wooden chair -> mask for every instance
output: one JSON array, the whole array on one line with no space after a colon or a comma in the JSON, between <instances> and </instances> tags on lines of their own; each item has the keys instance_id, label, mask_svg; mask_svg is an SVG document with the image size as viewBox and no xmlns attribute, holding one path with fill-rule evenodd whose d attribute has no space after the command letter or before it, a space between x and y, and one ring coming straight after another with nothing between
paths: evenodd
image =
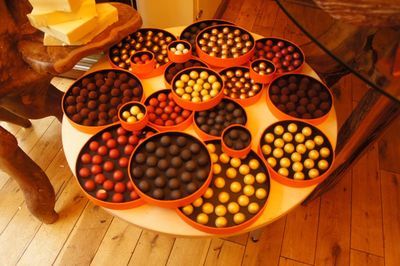
<instances>
[{"instance_id":1,"label":"wooden chair","mask_svg":"<svg viewBox=\"0 0 400 266\"><path fill-rule=\"evenodd\" d=\"M119 21L110 26L89 43L83 46L73 47L46 47L42 45L43 34L31 26L26 18L26 14L30 13L32 8L27 0L14 1L10 0L0 0L0 14L1 18L0 33L0 120L13 123L25 127L31 126L29 119L37 119L49 116L55 116L60 122L62 118L61 101L63 93L50 84L51 79L56 75L70 70L82 57L105 50L122 40L125 36L137 30L143 24L140 15L130 6L118 3L112 3L118 10ZM17 138L0 126L0 168L11 176L19 185L24 194L28 208L34 216L44 223L52 223L56 221L59 215L54 211L55 199L55 193L48 178L40 167L26 155L18 145Z\"/></svg>"}]
</instances>

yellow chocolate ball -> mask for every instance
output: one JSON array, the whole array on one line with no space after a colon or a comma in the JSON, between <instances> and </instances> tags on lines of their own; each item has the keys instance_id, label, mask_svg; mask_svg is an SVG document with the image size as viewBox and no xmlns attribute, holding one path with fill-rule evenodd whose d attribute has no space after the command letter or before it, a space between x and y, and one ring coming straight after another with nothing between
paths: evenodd
<instances>
[{"instance_id":1,"label":"yellow chocolate ball","mask_svg":"<svg viewBox=\"0 0 400 266\"><path fill-rule=\"evenodd\" d=\"M284 150L285 152L290 154L291 152L292 154L295 148L293 144L291 143L287 143L286 145L285 143Z\"/></svg>"},{"instance_id":2,"label":"yellow chocolate ball","mask_svg":"<svg viewBox=\"0 0 400 266\"><path fill-rule=\"evenodd\" d=\"M318 135L314 137L314 142L319 146L323 144L324 142L324 138L322 136Z\"/></svg>"},{"instance_id":3,"label":"yellow chocolate ball","mask_svg":"<svg viewBox=\"0 0 400 266\"><path fill-rule=\"evenodd\" d=\"M198 198L191 204L195 207L200 207L203 203L203 198L199 197L201 198Z\"/></svg>"},{"instance_id":4,"label":"yellow chocolate ball","mask_svg":"<svg viewBox=\"0 0 400 266\"><path fill-rule=\"evenodd\" d=\"M256 174L256 179L257 183L260 183L261 184L266 182L267 178L266 174L262 173L264 172L260 172Z\"/></svg>"},{"instance_id":5,"label":"yellow chocolate ball","mask_svg":"<svg viewBox=\"0 0 400 266\"><path fill-rule=\"evenodd\" d=\"M213 192L212 188L208 187L210 188L207 188L206 192L204 193L203 197L207 199L211 198L213 196Z\"/></svg>"},{"instance_id":6,"label":"yellow chocolate ball","mask_svg":"<svg viewBox=\"0 0 400 266\"><path fill-rule=\"evenodd\" d=\"M255 191L254 187L251 185L246 185L245 187L244 185L243 192L246 196L250 196L249 197L253 195Z\"/></svg>"},{"instance_id":7,"label":"yellow chocolate ball","mask_svg":"<svg viewBox=\"0 0 400 266\"><path fill-rule=\"evenodd\" d=\"M294 162L292 166L292 170L296 172L301 172L303 169L303 164L300 162Z\"/></svg>"},{"instance_id":8,"label":"yellow chocolate ball","mask_svg":"<svg viewBox=\"0 0 400 266\"><path fill-rule=\"evenodd\" d=\"M297 143L303 143L305 139L305 136L301 133L297 133L294 138Z\"/></svg>"},{"instance_id":9,"label":"yellow chocolate ball","mask_svg":"<svg viewBox=\"0 0 400 266\"><path fill-rule=\"evenodd\" d=\"M211 158L211 161L214 163L218 162L218 155L214 153L212 153L210 154Z\"/></svg>"},{"instance_id":10,"label":"yellow chocolate ball","mask_svg":"<svg viewBox=\"0 0 400 266\"><path fill-rule=\"evenodd\" d=\"M220 177L217 177L214 181L214 183L215 187L219 188L223 188L225 186L225 182L224 178Z\"/></svg>"},{"instance_id":11,"label":"yellow chocolate ball","mask_svg":"<svg viewBox=\"0 0 400 266\"><path fill-rule=\"evenodd\" d=\"M226 171L226 176L229 178L235 178L237 176L237 172L235 168L230 167L230 169L229 167Z\"/></svg>"},{"instance_id":12,"label":"yellow chocolate ball","mask_svg":"<svg viewBox=\"0 0 400 266\"><path fill-rule=\"evenodd\" d=\"M239 169L239 173L242 175L247 175L250 171L250 167L248 165L244 164L240 166Z\"/></svg>"},{"instance_id":13,"label":"yellow chocolate ball","mask_svg":"<svg viewBox=\"0 0 400 266\"><path fill-rule=\"evenodd\" d=\"M223 216L225 215L227 211L225 206L223 205L217 205L215 208L215 214L218 216Z\"/></svg>"},{"instance_id":14,"label":"yellow chocolate ball","mask_svg":"<svg viewBox=\"0 0 400 266\"><path fill-rule=\"evenodd\" d=\"M315 164L313 160L308 158L309 159L304 160L304 161L303 163L305 168L309 169L313 168Z\"/></svg>"},{"instance_id":15,"label":"yellow chocolate ball","mask_svg":"<svg viewBox=\"0 0 400 266\"><path fill-rule=\"evenodd\" d=\"M269 155L271 153L272 149L270 145L266 144L265 143L262 147L262 153L265 155Z\"/></svg>"},{"instance_id":16,"label":"yellow chocolate ball","mask_svg":"<svg viewBox=\"0 0 400 266\"><path fill-rule=\"evenodd\" d=\"M329 148L325 147L324 147L320 149L320 153L321 157L326 158L330 156L330 152Z\"/></svg>"},{"instance_id":17,"label":"yellow chocolate ball","mask_svg":"<svg viewBox=\"0 0 400 266\"><path fill-rule=\"evenodd\" d=\"M254 214L258 212L260 208L258 204L259 203L253 202L248 205L248 209L249 213Z\"/></svg>"},{"instance_id":18,"label":"yellow chocolate ball","mask_svg":"<svg viewBox=\"0 0 400 266\"><path fill-rule=\"evenodd\" d=\"M287 168L279 168L278 173L283 176L287 177L289 174L289 172Z\"/></svg>"},{"instance_id":19,"label":"yellow chocolate ball","mask_svg":"<svg viewBox=\"0 0 400 266\"><path fill-rule=\"evenodd\" d=\"M256 190L255 195L257 199L263 199L267 196L267 192L264 188L260 188Z\"/></svg>"},{"instance_id":20,"label":"yellow chocolate ball","mask_svg":"<svg viewBox=\"0 0 400 266\"><path fill-rule=\"evenodd\" d=\"M281 135L284 133L284 129L283 126L279 125L277 125L276 127L275 125L274 132L276 135Z\"/></svg>"},{"instance_id":21,"label":"yellow chocolate ball","mask_svg":"<svg viewBox=\"0 0 400 266\"><path fill-rule=\"evenodd\" d=\"M296 152L295 152L291 154L291 159L293 162L297 162L301 161L302 157L300 153Z\"/></svg>"},{"instance_id":22,"label":"yellow chocolate ball","mask_svg":"<svg viewBox=\"0 0 400 266\"><path fill-rule=\"evenodd\" d=\"M296 147L296 151L301 154L304 154L307 150L304 144L298 144Z\"/></svg>"},{"instance_id":23,"label":"yellow chocolate ball","mask_svg":"<svg viewBox=\"0 0 400 266\"><path fill-rule=\"evenodd\" d=\"M267 160L267 162L271 167L275 167L277 163L275 158L271 157L270 156Z\"/></svg>"},{"instance_id":24,"label":"yellow chocolate ball","mask_svg":"<svg viewBox=\"0 0 400 266\"><path fill-rule=\"evenodd\" d=\"M203 213L201 213L196 217L196 221L201 224L207 224L209 219L207 214Z\"/></svg>"},{"instance_id":25,"label":"yellow chocolate ball","mask_svg":"<svg viewBox=\"0 0 400 266\"><path fill-rule=\"evenodd\" d=\"M258 168L260 164L258 160L256 159L251 159L249 162L249 167L253 170L259 169Z\"/></svg>"},{"instance_id":26,"label":"yellow chocolate ball","mask_svg":"<svg viewBox=\"0 0 400 266\"><path fill-rule=\"evenodd\" d=\"M310 178L315 178L319 176L319 171L317 169L313 168L314 169L309 170L308 175Z\"/></svg>"},{"instance_id":27,"label":"yellow chocolate ball","mask_svg":"<svg viewBox=\"0 0 400 266\"><path fill-rule=\"evenodd\" d=\"M211 143L209 143L208 145L207 143L207 148L210 153L215 153L216 149L215 145Z\"/></svg>"},{"instance_id":28,"label":"yellow chocolate ball","mask_svg":"<svg viewBox=\"0 0 400 266\"><path fill-rule=\"evenodd\" d=\"M264 140L264 141L268 143L272 143L273 142L275 137L274 136L272 133L267 133L266 135L265 133Z\"/></svg>"},{"instance_id":29,"label":"yellow chocolate ball","mask_svg":"<svg viewBox=\"0 0 400 266\"><path fill-rule=\"evenodd\" d=\"M329 165L328 161L324 160L320 160L317 165L318 165L318 168L322 170L326 170L329 166Z\"/></svg>"},{"instance_id":30,"label":"yellow chocolate ball","mask_svg":"<svg viewBox=\"0 0 400 266\"><path fill-rule=\"evenodd\" d=\"M211 203L207 202L208 203L203 204L202 209L203 212L207 214L210 214L214 212L214 207Z\"/></svg>"},{"instance_id":31,"label":"yellow chocolate ball","mask_svg":"<svg viewBox=\"0 0 400 266\"><path fill-rule=\"evenodd\" d=\"M255 181L255 179L253 175L252 174L248 174L244 176L243 181L244 183L248 185L252 185Z\"/></svg>"},{"instance_id":32,"label":"yellow chocolate ball","mask_svg":"<svg viewBox=\"0 0 400 266\"><path fill-rule=\"evenodd\" d=\"M293 178L296 180L304 180L305 178L304 173L302 172L297 172L295 173Z\"/></svg>"},{"instance_id":33,"label":"yellow chocolate ball","mask_svg":"<svg viewBox=\"0 0 400 266\"><path fill-rule=\"evenodd\" d=\"M312 150L308 153L308 157L313 160L317 160L319 157L319 152L316 150Z\"/></svg>"},{"instance_id":34,"label":"yellow chocolate ball","mask_svg":"<svg viewBox=\"0 0 400 266\"><path fill-rule=\"evenodd\" d=\"M238 197L238 204L241 206L247 206L249 203L249 199L246 195L242 195Z\"/></svg>"},{"instance_id":35,"label":"yellow chocolate ball","mask_svg":"<svg viewBox=\"0 0 400 266\"><path fill-rule=\"evenodd\" d=\"M227 207L229 213L234 214L238 212L240 208L241 207L237 204L239 203L234 202L230 202Z\"/></svg>"},{"instance_id":36,"label":"yellow chocolate ball","mask_svg":"<svg viewBox=\"0 0 400 266\"><path fill-rule=\"evenodd\" d=\"M213 174L217 175L221 173L222 169L221 165L219 164L213 164Z\"/></svg>"},{"instance_id":37,"label":"yellow chocolate ball","mask_svg":"<svg viewBox=\"0 0 400 266\"><path fill-rule=\"evenodd\" d=\"M242 213L236 213L233 218L234 222L237 224L243 223L244 222L246 218L244 214Z\"/></svg>"},{"instance_id":38,"label":"yellow chocolate ball","mask_svg":"<svg viewBox=\"0 0 400 266\"><path fill-rule=\"evenodd\" d=\"M295 133L298 129L297 125L294 123L290 123L287 128L288 131L292 133Z\"/></svg>"},{"instance_id":39,"label":"yellow chocolate ball","mask_svg":"<svg viewBox=\"0 0 400 266\"><path fill-rule=\"evenodd\" d=\"M225 203L229 201L230 195L229 197L229 193L225 192L220 192L218 196L218 198L221 203Z\"/></svg>"},{"instance_id":40,"label":"yellow chocolate ball","mask_svg":"<svg viewBox=\"0 0 400 266\"><path fill-rule=\"evenodd\" d=\"M237 168L241 165L241 160L238 158L232 158L230 161L231 166Z\"/></svg>"},{"instance_id":41,"label":"yellow chocolate ball","mask_svg":"<svg viewBox=\"0 0 400 266\"><path fill-rule=\"evenodd\" d=\"M194 209L192 205L188 205L184 207L183 206L182 210L184 214L188 216L192 214Z\"/></svg>"},{"instance_id":42,"label":"yellow chocolate ball","mask_svg":"<svg viewBox=\"0 0 400 266\"><path fill-rule=\"evenodd\" d=\"M315 144L313 140L307 140L305 143L306 148L310 150L313 150L315 146Z\"/></svg>"},{"instance_id":43,"label":"yellow chocolate ball","mask_svg":"<svg viewBox=\"0 0 400 266\"><path fill-rule=\"evenodd\" d=\"M291 163L291 160L289 158L285 157L279 160L281 161L279 163L281 167L286 168L290 167Z\"/></svg>"},{"instance_id":44,"label":"yellow chocolate ball","mask_svg":"<svg viewBox=\"0 0 400 266\"><path fill-rule=\"evenodd\" d=\"M239 192L240 191L242 187L240 183L241 182L234 181L236 182L232 182L230 186L230 190L235 193Z\"/></svg>"},{"instance_id":45,"label":"yellow chocolate ball","mask_svg":"<svg viewBox=\"0 0 400 266\"><path fill-rule=\"evenodd\" d=\"M312 133L312 129L309 127L304 127L302 130L302 134L306 136L310 136Z\"/></svg>"},{"instance_id":46,"label":"yellow chocolate ball","mask_svg":"<svg viewBox=\"0 0 400 266\"><path fill-rule=\"evenodd\" d=\"M277 148L281 148L283 147L285 143L283 139L279 138L278 138L274 140L274 146Z\"/></svg>"},{"instance_id":47,"label":"yellow chocolate ball","mask_svg":"<svg viewBox=\"0 0 400 266\"><path fill-rule=\"evenodd\" d=\"M215 226L218 228L221 228L226 227L227 223L227 219L224 217L220 217L216 218L215 222Z\"/></svg>"},{"instance_id":48,"label":"yellow chocolate ball","mask_svg":"<svg viewBox=\"0 0 400 266\"><path fill-rule=\"evenodd\" d=\"M284 151L280 148L275 148L273 151L273 155L274 157L279 159L280 158L284 155Z\"/></svg>"},{"instance_id":49,"label":"yellow chocolate ball","mask_svg":"<svg viewBox=\"0 0 400 266\"><path fill-rule=\"evenodd\" d=\"M282 139L286 142L291 142L293 139L293 135L291 133L287 132L285 132L282 137Z\"/></svg>"},{"instance_id":50,"label":"yellow chocolate ball","mask_svg":"<svg viewBox=\"0 0 400 266\"><path fill-rule=\"evenodd\" d=\"M223 163L226 164L230 161L230 157L225 153L223 153L219 156L219 160Z\"/></svg>"}]
</instances>

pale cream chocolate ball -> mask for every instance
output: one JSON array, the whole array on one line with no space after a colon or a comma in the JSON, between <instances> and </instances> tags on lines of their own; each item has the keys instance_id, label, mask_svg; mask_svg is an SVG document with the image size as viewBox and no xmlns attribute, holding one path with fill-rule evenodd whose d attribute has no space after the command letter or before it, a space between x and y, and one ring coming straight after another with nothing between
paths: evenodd
<instances>
[{"instance_id":1,"label":"pale cream chocolate ball","mask_svg":"<svg viewBox=\"0 0 400 266\"><path fill-rule=\"evenodd\" d=\"M212 197L214 193L212 189L213 188L208 187L210 188L207 188L207 189L203 196L204 198L208 199Z\"/></svg>"},{"instance_id":2,"label":"pale cream chocolate ball","mask_svg":"<svg viewBox=\"0 0 400 266\"><path fill-rule=\"evenodd\" d=\"M200 207L203 203L203 198L199 197L201 198L198 198L194 201L193 201L192 205L195 207Z\"/></svg>"},{"instance_id":3,"label":"pale cream chocolate ball","mask_svg":"<svg viewBox=\"0 0 400 266\"><path fill-rule=\"evenodd\" d=\"M210 214L214 212L214 207L211 203L207 202L208 203L204 203L202 206L202 211L207 214Z\"/></svg>"},{"instance_id":4,"label":"pale cream chocolate ball","mask_svg":"<svg viewBox=\"0 0 400 266\"><path fill-rule=\"evenodd\" d=\"M245 221L246 217L243 213L236 213L233 218L234 222L237 224L243 223Z\"/></svg>"},{"instance_id":5,"label":"pale cream chocolate ball","mask_svg":"<svg viewBox=\"0 0 400 266\"><path fill-rule=\"evenodd\" d=\"M258 188L255 193L256 198L262 200L260 199L264 199L267 195L267 193L266 189L262 188Z\"/></svg>"},{"instance_id":6,"label":"pale cream chocolate ball","mask_svg":"<svg viewBox=\"0 0 400 266\"><path fill-rule=\"evenodd\" d=\"M229 213L234 214L238 212L239 212L240 206L239 207L238 203L234 202L230 202L227 207Z\"/></svg>"},{"instance_id":7,"label":"pale cream chocolate ball","mask_svg":"<svg viewBox=\"0 0 400 266\"><path fill-rule=\"evenodd\" d=\"M218 200L222 203L224 203L228 202L230 198L229 193L222 191L224 192L220 192L218 196Z\"/></svg>"},{"instance_id":8,"label":"pale cream chocolate ball","mask_svg":"<svg viewBox=\"0 0 400 266\"><path fill-rule=\"evenodd\" d=\"M238 197L238 201L237 199L239 205L242 206L247 206L249 203L249 199L246 195L242 195Z\"/></svg>"},{"instance_id":9,"label":"pale cream chocolate ball","mask_svg":"<svg viewBox=\"0 0 400 266\"><path fill-rule=\"evenodd\" d=\"M184 207L183 206L182 210L184 214L188 216L192 214L194 209L192 205L188 205Z\"/></svg>"},{"instance_id":10,"label":"pale cream chocolate ball","mask_svg":"<svg viewBox=\"0 0 400 266\"><path fill-rule=\"evenodd\" d=\"M220 217L216 218L215 222L215 226L218 228L221 228L226 227L227 223L227 219L224 217Z\"/></svg>"},{"instance_id":11,"label":"pale cream chocolate ball","mask_svg":"<svg viewBox=\"0 0 400 266\"><path fill-rule=\"evenodd\" d=\"M223 216L225 215L227 211L225 206L223 205L217 205L215 208L215 214L218 216Z\"/></svg>"},{"instance_id":12,"label":"pale cream chocolate ball","mask_svg":"<svg viewBox=\"0 0 400 266\"><path fill-rule=\"evenodd\" d=\"M257 173L255 178L256 178L257 183L260 183L261 184L266 182L267 177L265 173L261 172L260 172L258 173Z\"/></svg>"},{"instance_id":13,"label":"pale cream chocolate ball","mask_svg":"<svg viewBox=\"0 0 400 266\"><path fill-rule=\"evenodd\" d=\"M259 203L253 202L248 205L248 209L249 213L254 214L258 212L260 208L258 204Z\"/></svg>"},{"instance_id":14,"label":"pale cream chocolate ball","mask_svg":"<svg viewBox=\"0 0 400 266\"><path fill-rule=\"evenodd\" d=\"M207 224L209 219L208 215L204 213L201 213L197 215L196 220L198 223L203 224Z\"/></svg>"},{"instance_id":15,"label":"pale cream chocolate ball","mask_svg":"<svg viewBox=\"0 0 400 266\"><path fill-rule=\"evenodd\" d=\"M242 187L240 182L234 181L236 182L232 182L230 186L230 190L235 193L239 192L239 190L240 192Z\"/></svg>"}]
</instances>

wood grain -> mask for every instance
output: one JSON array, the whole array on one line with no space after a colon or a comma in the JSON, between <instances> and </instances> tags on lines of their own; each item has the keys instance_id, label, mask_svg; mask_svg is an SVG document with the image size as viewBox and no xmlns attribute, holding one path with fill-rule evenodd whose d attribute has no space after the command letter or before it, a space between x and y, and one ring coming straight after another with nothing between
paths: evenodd
<instances>
[{"instance_id":1,"label":"wood grain","mask_svg":"<svg viewBox=\"0 0 400 266\"><path fill-rule=\"evenodd\" d=\"M351 249L350 258L350 266L361 266L359 265L366 266L383 266L385 265L384 260L382 257L376 256L373 255L368 253L356 250Z\"/></svg>"},{"instance_id":2,"label":"wood grain","mask_svg":"<svg viewBox=\"0 0 400 266\"><path fill-rule=\"evenodd\" d=\"M316 256L315 265L333 265L349 265L350 257L349 251L350 249L350 232L351 210L351 173L347 173L340 182L331 190L324 194L321 200L318 229L318 235L316 247Z\"/></svg>"},{"instance_id":3,"label":"wood grain","mask_svg":"<svg viewBox=\"0 0 400 266\"><path fill-rule=\"evenodd\" d=\"M148 231L144 230L135 248L129 263L130 266L136 266L147 265L151 266L166 265L167 261L175 240L173 237L171 237L155 233Z\"/></svg>"},{"instance_id":4,"label":"wood grain","mask_svg":"<svg viewBox=\"0 0 400 266\"><path fill-rule=\"evenodd\" d=\"M142 229L136 227L118 218L114 218L107 232L98 249L96 254L91 263L91 265L126 265L129 261L133 251L137 243L142 232Z\"/></svg>"},{"instance_id":5,"label":"wood grain","mask_svg":"<svg viewBox=\"0 0 400 266\"><path fill-rule=\"evenodd\" d=\"M281 248L284 237L284 233L286 221L286 216L276 221L269 225L264 228L262 233L258 242L254 242L249 240L247 244L243 260L243 265L248 266L255 266L262 265L264 262L268 262L272 265L278 265L281 252Z\"/></svg>"},{"instance_id":6,"label":"wood grain","mask_svg":"<svg viewBox=\"0 0 400 266\"><path fill-rule=\"evenodd\" d=\"M398 155L400 154L400 140L399 136L400 128L400 119L393 121L393 123L387 131L379 141L378 143L379 147L379 163L380 169L392 171L395 171L396 173L400 173L400 166L399 159Z\"/></svg>"},{"instance_id":7,"label":"wood grain","mask_svg":"<svg viewBox=\"0 0 400 266\"><path fill-rule=\"evenodd\" d=\"M236 24L241 27L248 29L252 29L253 26L255 22L257 16L254 16L254 10L260 12L260 8L262 4L263 0L246 0L242 5L240 11L240 16L235 20L235 24Z\"/></svg>"},{"instance_id":8,"label":"wood grain","mask_svg":"<svg viewBox=\"0 0 400 266\"><path fill-rule=\"evenodd\" d=\"M219 239L212 239L210 247L204 265L207 266L222 266L226 265L233 266L240 266L242 262L242 258L245 250L245 247L241 245Z\"/></svg>"},{"instance_id":9,"label":"wood grain","mask_svg":"<svg viewBox=\"0 0 400 266\"><path fill-rule=\"evenodd\" d=\"M308 264L303 263L293 260L283 257L280 257L279 264L279 266L306 266L310 264Z\"/></svg>"},{"instance_id":10,"label":"wood grain","mask_svg":"<svg viewBox=\"0 0 400 266\"><path fill-rule=\"evenodd\" d=\"M171 251L167 264L167 266L192 266L203 265L206 259L209 248L211 243L211 239L207 238L201 239L177 238Z\"/></svg>"},{"instance_id":11,"label":"wood grain","mask_svg":"<svg viewBox=\"0 0 400 266\"><path fill-rule=\"evenodd\" d=\"M317 199L306 206L300 206L288 214L285 229L284 238L282 246L281 256L305 263L314 264L318 225L320 204L320 200ZM297 247L308 247L301 249Z\"/></svg>"},{"instance_id":12,"label":"wood grain","mask_svg":"<svg viewBox=\"0 0 400 266\"><path fill-rule=\"evenodd\" d=\"M384 171L380 171L381 177L382 205L383 224L384 236L384 243L385 251L384 255L385 259L385 266L394 266L400 264L400 194L400 175L395 173Z\"/></svg>"},{"instance_id":13,"label":"wood grain","mask_svg":"<svg viewBox=\"0 0 400 266\"><path fill-rule=\"evenodd\" d=\"M89 202L84 210L77 223L74 227L71 233L60 252L55 262L55 265L88 265L92 260L113 218L104 210L98 206L96 206Z\"/></svg>"},{"instance_id":14,"label":"wood grain","mask_svg":"<svg viewBox=\"0 0 400 266\"><path fill-rule=\"evenodd\" d=\"M382 220L381 204L380 181L378 166L378 153L377 146L375 145L368 150L353 167L352 186L352 209L351 232L351 248L352 248L380 256L384 256L383 243Z\"/></svg>"},{"instance_id":15,"label":"wood grain","mask_svg":"<svg viewBox=\"0 0 400 266\"><path fill-rule=\"evenodd\" d=\"M242 234L235 236L224 238L222 239L225 240L230 241L238 244L246 246L249 236L249 235L247 232L246 234Z\"/></svg>"}]
</instances>

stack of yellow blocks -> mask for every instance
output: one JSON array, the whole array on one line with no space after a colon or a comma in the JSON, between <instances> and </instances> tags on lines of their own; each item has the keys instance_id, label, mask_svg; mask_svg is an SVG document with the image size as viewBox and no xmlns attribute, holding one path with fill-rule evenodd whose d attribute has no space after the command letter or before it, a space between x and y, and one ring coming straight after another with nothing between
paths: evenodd
<instances>
[{"instance_id":1,"label":"stack of yellow blocks","mask_svg":"<svg viewBox=\"0 0 400 266\"><path fill-rule=\"evenodd\" d=\"M44 40L44 45L50 46L63 45L83 45L89 42L95 37L103 31L110 25L118 21L118 12L116 8L109 3L96 4L94 0L29 0L33 8L32 12L27 15L31 25L45 33Z\"/></svg>"}]
</instances>

